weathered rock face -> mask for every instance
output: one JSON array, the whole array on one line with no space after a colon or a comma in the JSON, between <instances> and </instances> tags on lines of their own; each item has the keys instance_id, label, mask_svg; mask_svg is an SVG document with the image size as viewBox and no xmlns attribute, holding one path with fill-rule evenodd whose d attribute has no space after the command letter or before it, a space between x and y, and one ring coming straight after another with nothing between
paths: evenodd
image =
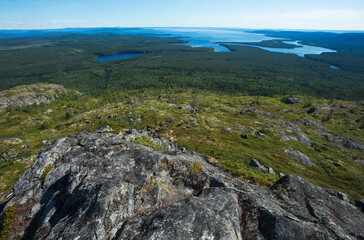
<instances>
[{"instance_id":1,"label":"weathered rock face","mask_svg":"<svg viewBox=\"0 0 364 240\"><path fill-rule=\"evenodd\" d=\"M35 104L45 103L49 103L53 101L60 95L67 92L67 91L63 86L54 84L34 84L30 85L19 86L5 91L0 92L0 110L4 109L10 106L23 106Z\"/></svg>"},{"instance_id":2,"label":"weathered rock face","mask_svg":"<svg viewBox=\"0 0 364 240\"><path fill-rule=\"evenodd\" d=\"M261 239L349 239L364 238L364 215L360 210L349 203L345 195L337 191L317 187L300 177L287 175L277 182L272 191L235 179L218 164L210 158L193 152L183 153L177 150L169 151L161 151L132 143L121 138L128 138L127 132L123 134L99 133L89 134L87 131L51 142L41 151L32 167L24 173L14 187L14 195L6 206L17 205L17 221L22 223L17 231L24 232L24 239ZM44 174L47 166L53 167L48 174ZM14 235L9 239L17 239ZM134 129L131 134L136 134Z\"/></svg>"}]
</instances>

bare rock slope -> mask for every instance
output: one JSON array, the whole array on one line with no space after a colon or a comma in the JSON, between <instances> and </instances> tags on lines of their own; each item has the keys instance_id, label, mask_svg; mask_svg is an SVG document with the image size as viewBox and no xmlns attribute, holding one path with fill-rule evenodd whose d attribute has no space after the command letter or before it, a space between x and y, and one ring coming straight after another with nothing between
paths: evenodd
<instances>
[{"instance_id":1,"label":"bare rock slope","mask_svg":"<svg viewBox=\"0 0 364 240\"><path fill-rule=\"evenodd\" d=\"M28 85L18 86L14 88L0 92L0 111L10 106L20 106L20 107L28 105L44 103L49 103L53 101L60 95L67 92L67 91L63 86L55 84L34 84Z\"/></svg>"},{"instance_id":2,"label":"bare rock slope","mask_svg":"<svg viewBox=\"0 0 364 240\"><path fill-rule=\"evenodd\" d=\"M287 175L280 179L270 190L235 179L221 166L210 158L196 153L177 150L172 144L163 151L136 144L124 139L131 139L128 134L94 133L81 132L52 142L41 151L32 167L24 173L14 187L14 195L5 207L16 206L15 221L19 223L17 231L22 233L23 239L222 239L364 239L364 214L349 202L346 195L335 190L320 188L297 176ZM154 134L146 131L141 133L157 143L162 141ZM15 239L21 238L14 233L8 238Z\"/></svg>"}]
</instances>

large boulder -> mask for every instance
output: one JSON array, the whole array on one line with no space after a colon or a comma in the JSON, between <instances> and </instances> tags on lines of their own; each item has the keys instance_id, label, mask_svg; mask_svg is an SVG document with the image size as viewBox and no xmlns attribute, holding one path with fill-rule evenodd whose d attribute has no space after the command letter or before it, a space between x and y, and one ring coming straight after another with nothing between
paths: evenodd
<instances>
[{"instance_id":1,"label":"large boulder","mask_svg":"<svg viewBox=\"0 0 364 240\"><path fill-rule=\"evenodd\" d=\"M359 239L364 237L364 215L359 209L349 203L345 194L332 190L317 187L300 177L288 175L279 180L271 190L238 180L229 173L218 163L210 161L210 157L191 152L184 153L176 149L169 151L155 149L127 141L127 134L93 133L82 132L78 134L56 140L42 149L33 165L28 169L14 186L14 195L5 207L17 206L14 222L19 224L16 228L17 233L12 232L8 239L19 239L18 233L22 234L23 239L256 239ZM155 142L153 134L143 134L148 137ZM140 131L131 130L131 134L136 135Z\"/></svg>"}]
</instances>

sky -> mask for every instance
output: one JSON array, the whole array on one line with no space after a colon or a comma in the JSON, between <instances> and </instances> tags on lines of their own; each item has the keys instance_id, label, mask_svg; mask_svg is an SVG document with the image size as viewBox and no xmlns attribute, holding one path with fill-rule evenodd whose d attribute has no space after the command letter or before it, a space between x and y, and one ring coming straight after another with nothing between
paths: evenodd
<instances>
[{"instance_id":1,"label":"sky","mask_svg":"<svg viewBox=\"0 0 364 240\"><path fill-rule=\"evenodd\" d=\"M309 29L332 30L364 30L364 0L238 0L126 0L0 0L0 29L52 29L74 27L227 27L257 29Z\"/></svg>"}]
</instances>

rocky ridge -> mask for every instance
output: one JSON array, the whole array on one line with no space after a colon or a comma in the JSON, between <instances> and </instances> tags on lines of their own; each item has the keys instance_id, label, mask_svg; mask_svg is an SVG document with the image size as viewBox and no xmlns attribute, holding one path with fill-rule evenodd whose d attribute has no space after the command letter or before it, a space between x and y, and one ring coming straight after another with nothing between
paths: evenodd
<instances>
[{"instance_id":1,"label":"rocky ridge","mask_svg":"<svg viewBox=\"0 0 364 240\"><path fill-rule=\"evenodd\" d=\"M133 130L118 134L101 132L92 134L83 132L53 141L43 148L31 168L27 170L14 186L14 195L6 205L5 210L16 205L15 221L21 223L16 230L20 233L24 231L23 239L364 239L364 214L356 207L350 204L346 195L336 190L317 187L301 177L290 175L283 176L270 190L238 180L225 171L221 165L209 157L192 152L179 150L172 142L160 138L150 130L138 131ZM129 141L142 136L148 137L153 143L164 144L164 150L158 150ZM8 239L19 239L18 234L14 233Z\"/></svg>"},{"instance_id":2,"label":"rocky ridge","mask_svg":"<svg viewBox=\"0 0 364 240\"><path fill-rule=\"evenodd\" d=\"M20 86L7 90L0 92L0 111L10 106L19 107L35 104L39 105L41 103L49 103L53 101L62 94L66 93L67 91L63 86L55 84L33 84L27 85Z\"/></svg>"}]
</instances>

